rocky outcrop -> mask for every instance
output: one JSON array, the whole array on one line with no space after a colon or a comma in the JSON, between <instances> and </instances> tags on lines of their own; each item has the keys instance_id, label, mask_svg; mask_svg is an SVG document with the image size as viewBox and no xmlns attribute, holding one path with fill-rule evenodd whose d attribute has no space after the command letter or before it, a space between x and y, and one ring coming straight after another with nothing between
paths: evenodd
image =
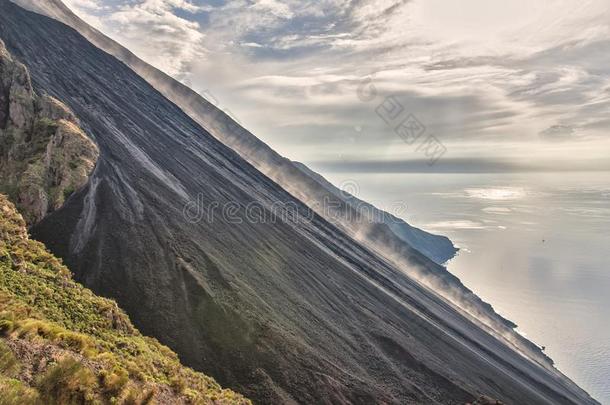
<instances>
[{"instance_id":1,"label":"rocky outcrop","mask_svg":"<svg viewBox=\"0 0 610 405\"><path fill-rule=\"evenodd\" d=\"M49 213L59 208L72 193L86 184L99 155L96 145L85 135L73 113L61 102L49 96L38 96L33 90L29 74L25 66L13 59L0 40L0 191L7 193L23 213L29 225L37 223Z\"/></svg>"}]
</instances>

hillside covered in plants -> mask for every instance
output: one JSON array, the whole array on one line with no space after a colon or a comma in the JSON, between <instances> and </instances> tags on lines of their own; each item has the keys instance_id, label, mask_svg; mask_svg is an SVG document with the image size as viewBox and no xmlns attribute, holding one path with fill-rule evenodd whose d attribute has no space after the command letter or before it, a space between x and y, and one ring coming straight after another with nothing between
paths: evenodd
<instances>
[{"instance_id":1,"label":"hillside covered in plants","mask_svg":"<svg viewBox=\"0 0 610 405\"><path fill-rule=\"evenodd\" d=\"M182 366L176 354L153 339L142 335L132 325L127 315L111 300L99 297L73 281L67 268L40 243L29 239L24 220L4 195L0 195L0 379L1 405L60 404L247 404L251 402L231 391L224 390L211 378Z\"/></svg>"}]
</instances>

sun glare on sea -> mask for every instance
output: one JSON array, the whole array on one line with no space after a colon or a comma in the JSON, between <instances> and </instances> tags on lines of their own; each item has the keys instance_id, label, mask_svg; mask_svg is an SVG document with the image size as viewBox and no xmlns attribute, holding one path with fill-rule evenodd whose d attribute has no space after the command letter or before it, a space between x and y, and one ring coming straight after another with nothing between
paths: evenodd
<instances>
[{"instance_id":1,"label":"sun glare on sea","mask_svg":"<svg viewBox=\"0 0 610 405\"><path fill-rule=\"evenodd\" d=\"M518 187L500 187L498 188L468 188L464 190L468 197L473 198L488 200L515 200L524 198L527 194L524 188Z\"/></svg>"}]
</instances>

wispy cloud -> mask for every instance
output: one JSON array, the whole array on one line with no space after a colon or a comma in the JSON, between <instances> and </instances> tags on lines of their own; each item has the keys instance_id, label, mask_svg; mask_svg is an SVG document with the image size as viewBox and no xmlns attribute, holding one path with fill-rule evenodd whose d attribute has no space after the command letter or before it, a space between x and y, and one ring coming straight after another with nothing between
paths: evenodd
<instances>
[{"instance_id":1,"label":"wispy cloud","mask_svg":"<svg viewBox=\"0 0 610 405\"><path fill-rule=\"evenodd\" d=\"M98 19L101 29L132 49L135 53L202 92L212 93L250 129L290 157L304 161L342 159L347 155L357 160L417 159L375 116L374 107L357 99L356 90L362 78L372 74L379 94L396 96L434 134L450 146L448 158L493 158L500 156L517 159L526 154L550 161L565 158L575 159L574 147L584 153L578 159L600 159L600 152L610 147L610 67L610 9L604 0L546 0L537 2L517 0L500 4L482 0L327 0L311 1L286 0L71 0L70 5L89 18Z\"/></svg>"}]
</instances>

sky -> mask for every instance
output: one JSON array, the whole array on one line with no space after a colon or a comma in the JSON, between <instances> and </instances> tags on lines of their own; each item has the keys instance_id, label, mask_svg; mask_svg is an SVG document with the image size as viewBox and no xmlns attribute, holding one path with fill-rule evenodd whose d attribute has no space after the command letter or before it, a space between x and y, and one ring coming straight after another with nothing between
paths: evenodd
<instances>
[{"instance_id":1,"label":"sky","mask_svg":"<svg viewBox=\"0 0 610 405\"><path fill-rule=\"evenodd\" d=\"M418 171L476 172L562 170L610 170L610 5L604 0L373 0L64 0L78 15L150 63L198 91L283 155L325 171L409 172Z\"/></svg>"}]
</instances>

